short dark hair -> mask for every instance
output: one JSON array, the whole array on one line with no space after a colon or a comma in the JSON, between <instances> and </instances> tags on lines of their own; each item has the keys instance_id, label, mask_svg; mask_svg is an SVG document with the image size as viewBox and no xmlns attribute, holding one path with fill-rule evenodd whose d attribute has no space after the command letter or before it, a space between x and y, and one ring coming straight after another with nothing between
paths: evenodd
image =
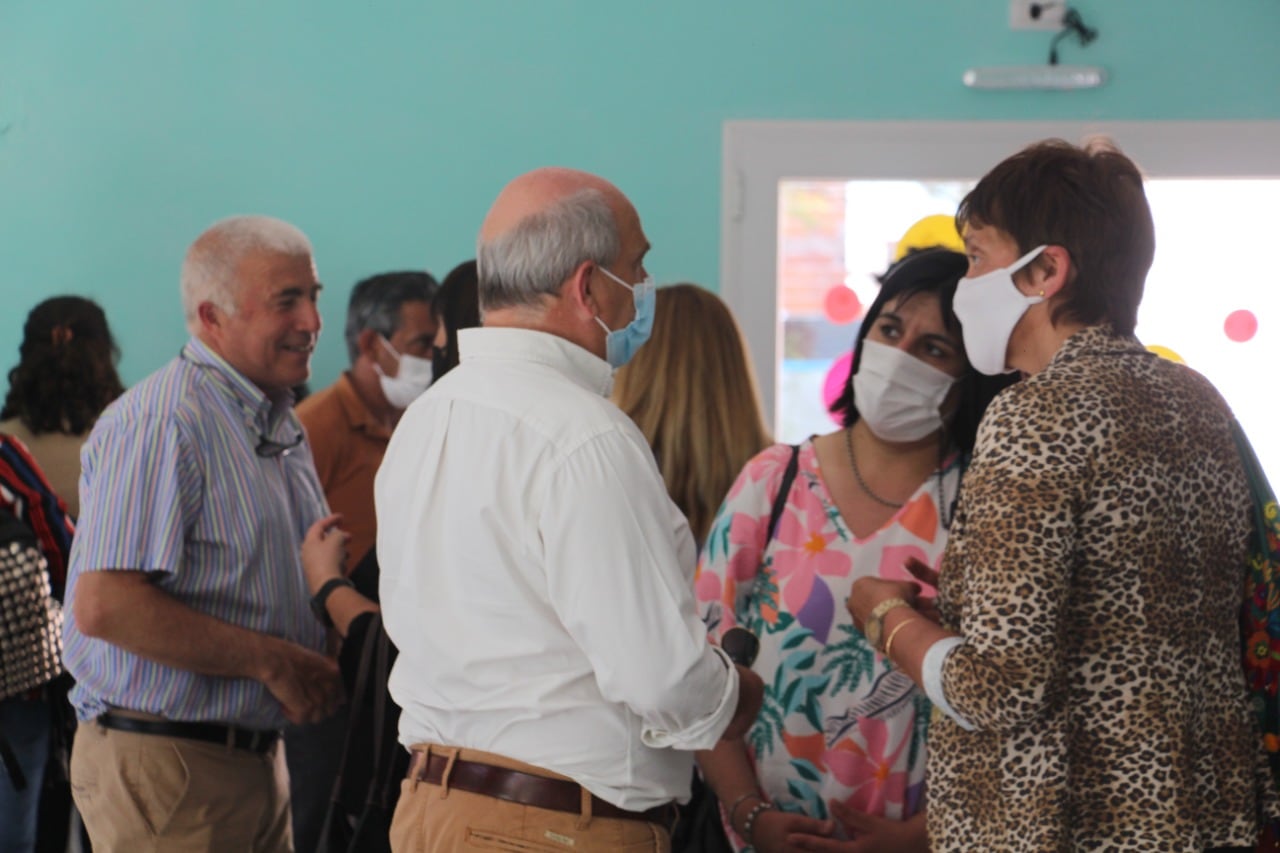
<instances>
[{"instance_id":1,"label":"short dark hair","mask_svg":"<svg viewBox=\"0 0 1280 853\"><path fill-rule=\"evenodd\" d=\"M388 339L398 330L401 319L401 308L404 303L416 301L430 305L438 287L437 281L430 273L423 271L398 271L374 275L359 281L352 290L348 306L345 327L345 338L350 360L354 364L359 355L358 339L361 332L369 328Z\"/></svg>"},{"instance_id":2,"label":"short dark hair","mask_svg":"<svg viewBox=\"0 0 1280 853\"><path fill-rule=\"evenodd\" d=\"M1089 326L1107 322L1119 333L1132 335L1155 247L1154 225L1138 167L1109 140L1097 138L1080 147L1059 139L1040 141L1007 158L984 176L960 204L955 220L962 234L967 225L992 226L1010 235L1022 255L1040 245L1056 245L1067 249L1075 272L1064 288L1052 319L1056 322L1063 317Z\"/></svg>"},{"instance_id":3,"label":"short dark hair","mask_svg":"<svg viewBox=\"0 0 1280 853\"><path fill-rule=\"evenodd\" d=\"M473 259L461 263L448 273L435 296L432 307L437 319L445 326L447 339L445 347L436 360L434 374L437 379L460 363L457 335L460 330L481 325L481 318L479 306L477 261Z\"/></svg>"},{"instance_id":4,"label":"short dark hair","mask_svg":"<svg viewBox=\"0 0 1280 853\"><path fill-rule=\"evenodd\" d=\"M120 355L103 311L96 303L83 297L66 295L46 299L31 310L24 325L19 362L8 374L9 387L0 418L17 418L34 434L62 432L78 436L88 430L105 407L122 394L124 389L116 370ZM70 334L67 340L56 340L55 329L64 329Z\"/></svg>"},{"instance_id":5,"label":"short dark hair","mask_svg":"<svg viewBox=\"0 0 1280 853\"><path fill-rule=\"evenodd\" d=\"M951 306L957 283L966 274L968 263L965 255L942 247L911 251L878 277L882 288L862 319L853 345L851 368L840 395L831 406L830 412L839 416L844 427L851 427L859 418L851 379L860 366L863 341L888 303L896 300L900 305L921 294L936 295L946 330L960 336L961 326ZM1016 381L1016 375L984 376L967 364L960 382L960 400L947 432L957 448L966 453L972 452L979 423L987 407L996 394Z\"/></svg>"}]
</instances>

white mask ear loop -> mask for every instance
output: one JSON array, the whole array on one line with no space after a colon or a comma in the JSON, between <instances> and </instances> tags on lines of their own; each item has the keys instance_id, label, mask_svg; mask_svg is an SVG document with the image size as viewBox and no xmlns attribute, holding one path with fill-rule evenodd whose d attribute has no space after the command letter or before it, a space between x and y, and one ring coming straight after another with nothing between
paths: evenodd
<instances>
[{"instance_id":1,"label":"white mask ear loop","mask_svg":"<svg viewBox=\"0 0 1280 853\"><path fill-rule=\"evenodd\" d=\"M1007 268L1008 273L1011 281L1016 273L1031 265L1037 257L1039 257L1048 246L1047 244L1042 244L1022 256ZM1043 288L1038 291L1037 297L1026 297L1030 299L1034 298L1042 301L1047 297Z\"/></svg>"},{"instance_id":2,"label":"white mask ear loop","mask_svg":"<svg viewBox=\"0 0 1280 853\"><path fill-rule=\"evenodd\" d=\"M399 363L402 355L392 346L387 338L383 335L379 333L378 339L382 347Z\"/></svg>"}]
</instances>

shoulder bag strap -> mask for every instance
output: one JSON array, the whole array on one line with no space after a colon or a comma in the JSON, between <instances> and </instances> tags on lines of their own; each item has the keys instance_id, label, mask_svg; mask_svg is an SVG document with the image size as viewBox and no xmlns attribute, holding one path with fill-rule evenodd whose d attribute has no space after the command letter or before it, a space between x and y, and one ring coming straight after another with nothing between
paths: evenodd
<instances>
[{"instance_id":1,"label":"shoulder bag strap","mask_svg":"<svg viewBox=\"0 0 1280 853\"><path fill-rule=\"evenodd\" d=\"M769 545L776 536L778 525L787 503L791 489L798 471L799 445L792 445L790 459L785 469L772 505L768 527L766 529L766 537L762 545L760 559L751 589L750 598L755 598L762 576L759 569L763 564Z\"/></svg>"},{"instance_id":2,"label":"shoulder bag strap","mask_svg":"<svg viewBox=\"0 0 1280 853\"><path fill-rule=\"evenodd\" d=\"M792 445L790 458L786 468L773 504L763 550L767 550L768 545L776 535L777 529L781 516L785 509L793 483L797 474L800 445Z\"/></svg>"},{"instance_id":3,"label":"shoulder bag strap","mask_svg":"<svg viewBox=\"0 0 1280 853\"><path fill-rule=\"evenodd\" d=\"M354 695L350 697L348 727L344 740L342 755L330 798L322 824L321 840L323 853L328 853L330 847L332 822L340 820L345 821L345 815L340 814L340 802L344 779L356 732L361 724L361 713L364 709L367 686L373 666L375 647L374 637L366 630L354 687ZM375 614L374 621L380 629L379 615ZM370 630L376 626L371 625Z\"/></svg>"},{"instance_id":4,"label":"shoulder bag strap","mask_svg":"<svg viewBox=\"0 0 1280 853\"><path fill-rule=\"evenodd\" d=\"M396 754L401 747L393 731L388 743L386 722L389 697L388 684L390 665L390 640L379 617L377 625L377 660L374 687L376 691L374 710L376 716L374 728L374 749L376 753L374 778L377 783L376 804L385 809L391 799L391 793L400 781L396 776ZM375 803L372 788L370 802Z\"/></svg>"}]
</instances>

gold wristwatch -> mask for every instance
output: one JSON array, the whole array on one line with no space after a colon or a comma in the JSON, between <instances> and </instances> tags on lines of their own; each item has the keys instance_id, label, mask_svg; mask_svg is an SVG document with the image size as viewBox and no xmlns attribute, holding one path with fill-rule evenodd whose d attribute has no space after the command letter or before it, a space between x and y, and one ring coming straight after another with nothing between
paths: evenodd
<instances>
[{"instance_id":1,"label":"gold wristwatch","mask_svg":"<svg viewBox=\"0 0 1280 853\"><path fill-rule=\"evenodd\" d=\"M883 635L884 616L892 609L901 606L909 606L908 602L901 598L890 598L876 606L868 618L864 627L864 634L869 644L878 652L881 648L881 642Z\"/></svg>"}]
</instances>

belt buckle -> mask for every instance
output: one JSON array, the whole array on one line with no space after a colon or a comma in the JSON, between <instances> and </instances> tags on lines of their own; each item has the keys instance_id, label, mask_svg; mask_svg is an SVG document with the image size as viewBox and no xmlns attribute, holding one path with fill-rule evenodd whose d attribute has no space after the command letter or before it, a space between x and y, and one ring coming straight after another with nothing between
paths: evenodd
<instances>
[{"instance_id":1,"label":"belt buckle","mask_svg":"<svg viewBox=\"0 0 1280 853\"><path fill-rule=\"evenodd\" d=\"M241 728L234 726L227 726L227 747L232 748L237 748L257 753L261 751L266 746L268 733L263 731Z\"/></svg>"},{"instance_id":2,"label":"belt buckle","mask_svg":"<svg viewBox=\"0 0 1280 853\"><path fill-rule=\"evenodd\" d=\"M249 732L250 737L248 741L247 748L251 751L258 753L264 752L270 742L271 733L266 731L254 730Z\"/></svg>"}]
</instances>

